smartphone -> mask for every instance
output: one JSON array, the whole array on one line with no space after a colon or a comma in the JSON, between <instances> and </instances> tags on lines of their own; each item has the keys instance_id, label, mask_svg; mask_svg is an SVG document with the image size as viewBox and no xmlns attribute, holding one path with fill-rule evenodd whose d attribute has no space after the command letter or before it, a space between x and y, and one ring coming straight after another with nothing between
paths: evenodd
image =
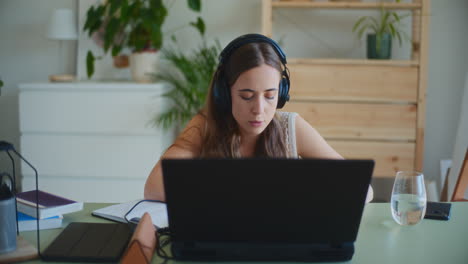
<instances>
[{"instance_id":1,"label":"smartphone","mask_svg":"<svg viewBox=\"0 0 468 264\"><path fill-rule=\"evenodd\" d=\"M450 220L451 203L433 202L427 202L426 212L424 218L428 219L443 220Z\"/></svg>"}]
</instances>

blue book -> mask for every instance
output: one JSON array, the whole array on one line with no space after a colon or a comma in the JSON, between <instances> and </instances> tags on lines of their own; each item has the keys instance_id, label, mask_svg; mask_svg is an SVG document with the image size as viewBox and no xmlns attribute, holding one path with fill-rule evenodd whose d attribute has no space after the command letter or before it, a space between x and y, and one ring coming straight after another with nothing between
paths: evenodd
<instances>
[{"instance_id":1,"label":"blue book","mask_svg":"<svg viewBox=\"0 0 468 264\"><path fill-rule=\"evenodd\" d=\"M19 231L26 231L37 230L37 227L36 218L30 216L20 212L18 212L18 223ZM43 219L40 219L39 225L41 230L46 229L61 228L62 226L63 215L58 215L56 216L55 216Z\"/></svg>"}]
</instances>

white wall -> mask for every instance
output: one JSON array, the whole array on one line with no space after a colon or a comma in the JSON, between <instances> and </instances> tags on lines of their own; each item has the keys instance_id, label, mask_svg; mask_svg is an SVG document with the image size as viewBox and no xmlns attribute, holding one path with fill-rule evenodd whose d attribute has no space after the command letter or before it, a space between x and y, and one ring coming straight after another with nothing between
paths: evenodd
<instances>
[{"instance_id":1,"label":"white wall","mask_svg":"<svg viewBox=\"0 0 468 264\"><path fill-rule=\"evenodd\" d=\"M55 8L70 8L76 11L76 0L42 0L38 1L24 0L0 0L0 77L5 85L1 88L0 105L0 140L5 140L14 144L16 149L20 150L19 136L18 103L18 83L38 81L47 81L49 75L59 71L59 43L46 38L46 31L48 19ZM75 71L76 44L71 43L65 47L70 57L63 59L68 61L68 69ZM0 152L0 171L6 171L11 173L11 163L6 154ZM17 176L19 173L19 166L17 166Z\"/></svg>"},{"instance_id":2,"label":"white wall","mask_svg":"<svg viewBox=\"0 0 468 264\"><path fill-rule=\"evenodd\" d=\"M463 162L468 148L468 70L466 74L464 93L463 91L462 103L460 107L460 117L458 125L457 133L452 159L453 157L453 165L448 176L448 200L450 200L453 194L457 180L458 180ZM465 192L465 198L468 199L468 188Z\"/></svg>"},{"instance_id":3,"label":"white wall","mask_svg":"<svg viewBox=\"0 0 468 264\"><path fill-rule=\"evenodd\" d=\"M439 177L439 160L452 157L453 150L460 109L462 91L465 73L468 69L468 58L464 48L468 42L468 0L433 0L431 13L428 86L427 91L427 110L425 144L424 172L428 178L434 179ZM45 30L48 19L54 8L65 7L78 11L78 2L73 0L0 0L0 75L5 83L0 100L0 139L9 140L19 146L17 94L17 84L24 82L46 81L48 76L58 70L58 42L45 38ZM364 42L359 42L351 32L352 25L358 16L372 11L286 10L275 10L274 15L274 38L278 40L283 38L283 46L289 57L305 56L314 57L364 57L365 51ZM207 40L219 39L222 46L238 35L250 32L259 32L261 28L261 0L203 0L203 9L202 16L207 24ZM177 0L170 10L165 27L166 31L192 20L197 16L186 7L186 1ZM180 47L190 49L200 43L199 38L193 29L187 27L177 32ZM407 43L401 47L394 43L394 58L407 58L410 48ZM69 42L69 58L65 58L74 72L76 52L74 44ZM1 169L5 166L4 159L0 156ZM389 189L388 184L382 189L383 193ZM406 27L408 31L411 26L408 19ZM86 72L82 67L79 72ZM168 46L171 41L165 41Z\"/></svg>"},{"instance_id":4,"label":"white wall","mask_svg":"<svg viewBox=\"0 0 468 264\"><path fill-rule=\"evenodd\" d=\"M451 159L453 152L458 123L460 118L461 104L465 82L465 75L468 70L468 54L466 50L468 43L468 0L449 0L445 1L431 0L432 7L430 29L429 64L428 76L427 99L424 162L424 172L427 178L439 179L439 160L444 159Z\"/></svg>"}]
</instances>

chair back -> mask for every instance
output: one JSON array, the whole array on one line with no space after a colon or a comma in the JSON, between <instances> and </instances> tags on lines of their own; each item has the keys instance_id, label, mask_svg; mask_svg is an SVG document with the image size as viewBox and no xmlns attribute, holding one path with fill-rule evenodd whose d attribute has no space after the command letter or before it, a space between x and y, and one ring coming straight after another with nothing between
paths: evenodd
<instances>
[{"instance_id":1,"label":"chair back","mask_svg":"<svg viewBox=\"0 0 468 264\"><path fill-rule=\"evenodd\" d=\"M457 180L451 200L452 201L468 201L465 197L465 193L467 189L468 185L468 148L467 151L465 155L464 160L462 164L459 176Z\"/></svg>"}]
</instances>

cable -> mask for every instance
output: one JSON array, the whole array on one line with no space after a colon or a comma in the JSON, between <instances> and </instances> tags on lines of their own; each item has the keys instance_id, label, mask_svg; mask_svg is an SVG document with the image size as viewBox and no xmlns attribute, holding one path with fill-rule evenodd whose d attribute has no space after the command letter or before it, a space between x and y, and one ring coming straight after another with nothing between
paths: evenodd
<instances>
[{"instance_id":1,"label":"cable","mask_svg":"<svg viewBox=\"0 0 468 264\"><path fill-rule=\"evenodd\" d=\"M12 156L7 149L6 152L10 159L12 163L13 181L12 181L15 198L15 211L18 212L16 197L17 191L16 176L15 172L16 170L14 160ZM19 224L17 224L17 235L19 235ZM18 214L16 214L16 222L19 223L18 220ZM13 145L11 145L11 149L14 150Z\"/></svg>"},{"instance_id":2,"label":"cable","mask_svg":"<svg viewBox=\"0 0 468 264\"><path fill-rule=\"evenodd\" d=\"M169 260L174 260L173 254L171 255L170 255L163 249L172 242L171 237L170 229L168 228L157 229L155 236L156 234L156 244L157 242L156 248L156 252L159 257L165 259L166 261Z\"/></svg>"},{"instance_id":3,"label":"cable","mask_svg":"<svg viewBox=\"0 0 468 264\"><path fill-rule=\"evenodd\" d=\"M171 235L170 231L168 227L159 227L153 223L156 228L155 234L156 238L156 252L158 256L166 260L171 260L175 258L171 256L162 248L164 248L171 243ZM124 216L124 218L127 222L129 224L136 224L137 221L132 221L133 218L129 220L128 216L137 206L143 202L149 202L164 203L165 205L165 202L158 200L154 200L147 199L139 201L128 210Z\"/></svg>"},{"instance_id":4,"label":"cable","mask_svg":"<svg viewBox=\"0 0 468 264\"><path fill-rule=\"evenodd\" d=\"M135 204L128 210L124 216L124 218L128 224L136 224L135 222L131 221L133 218L129 220L127 217L140 203L145 202L150 202L161 203L165 204L165 202L158 200L144 199L146 200L141 200L139 201ZM156 225L154 226L158 229L160 228ZM139 218L138 219L139 221Z\"/></svg>"}]
</instances>

